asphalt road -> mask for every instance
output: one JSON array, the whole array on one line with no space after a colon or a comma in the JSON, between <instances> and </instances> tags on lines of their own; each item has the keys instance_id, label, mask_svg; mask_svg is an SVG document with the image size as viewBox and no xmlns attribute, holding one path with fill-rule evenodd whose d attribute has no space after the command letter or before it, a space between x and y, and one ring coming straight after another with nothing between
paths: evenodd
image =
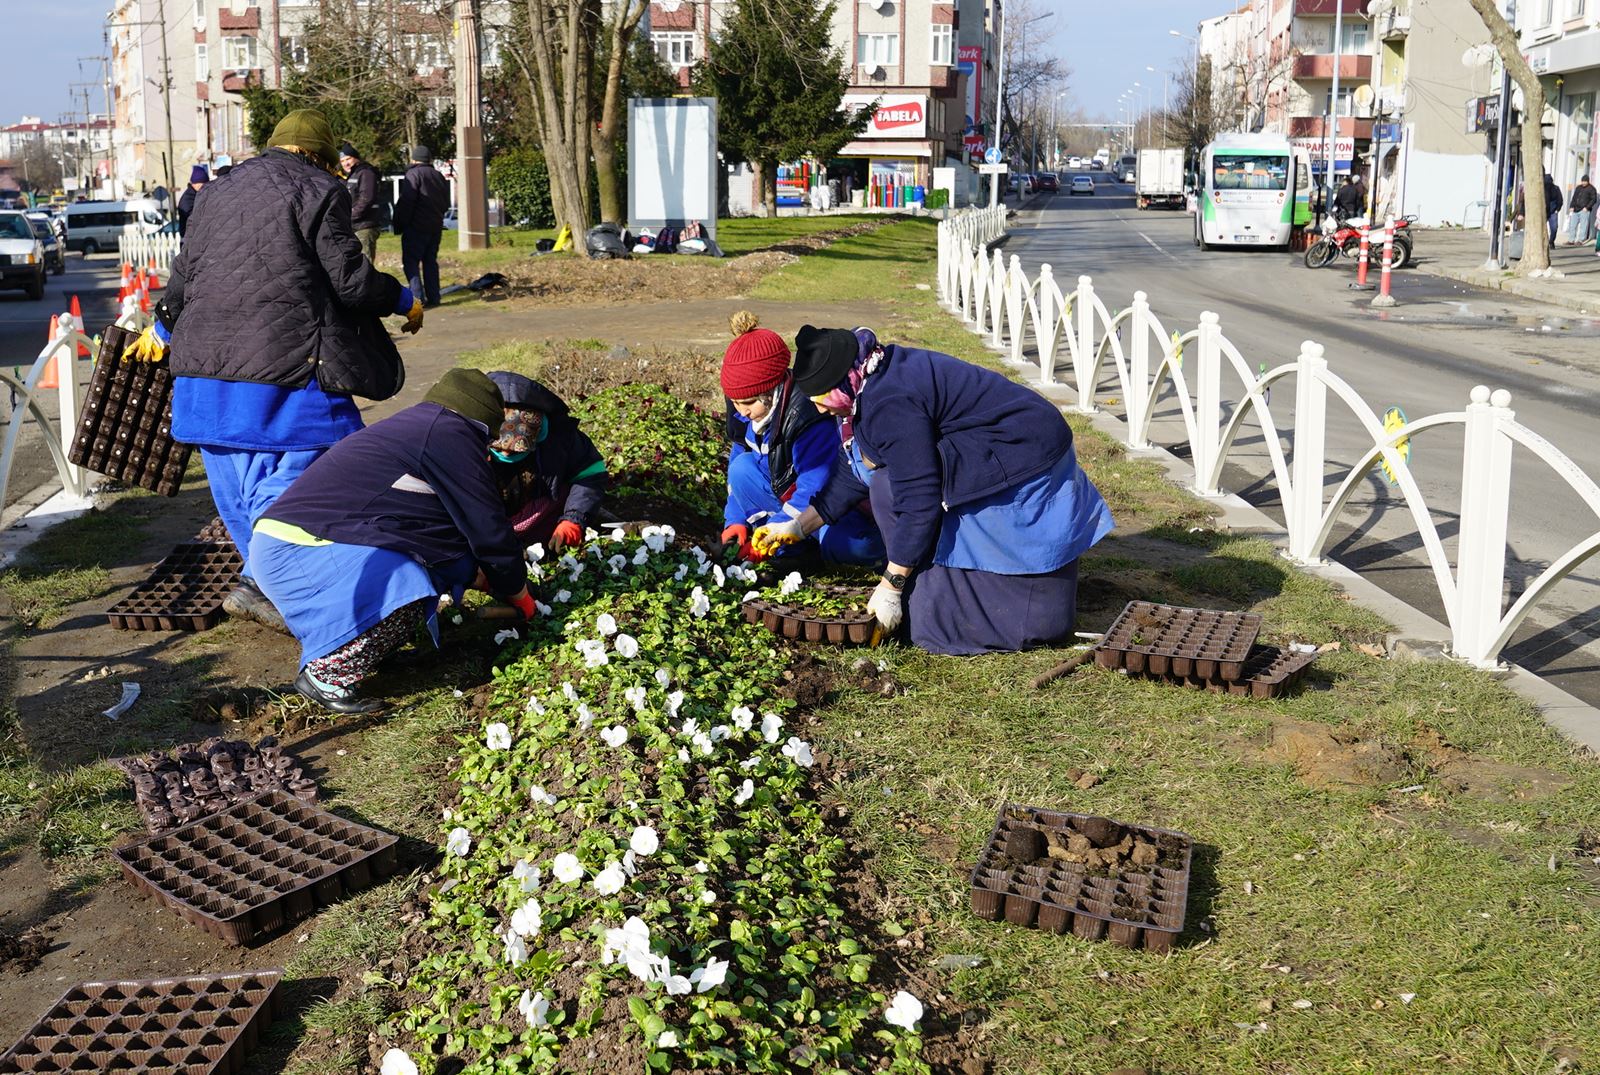
<instances>
[{"instance_id":1,"label":"asphalt road","mask_svg":"<svg viewBox=\"0 0 1600 1075\"><path fill-rule=\"evenodd\" d=\"M1329 363L1378 413L1399 404L1410 418L1463 408L1477 383L1510 390L1517 418L1563 451L1588 475L1600 478L1600 439L1594 435L1600 386L1600 321L1427 275L1428 233L1418 235L1416 268L1395 275L1396 308L1373 311L1369 295L1348 289L1355 275L1348 261L1322 271L1305 269L1298 254L1245 250L1199 251L1193 244L1193 218L1179 210L1136 210L1130 188L1097 172L1094 196L1050 194L1035 198L1015 220L1004 252L1018 255L1030 273L1048 262L1065 290L1086 273L1109 310L1127 307L1135 290L1146 290L1153 309L1169 331L1193 329L1204 309L1219 313L1222 329L1253 369L1293 360L1303 339L1323 343ZM1411 517L1401 497L1376 470L1346 507L1328 553L1441 621L1443 610ZM1594 704L1600 704L1600 561L1590 561L1556 587L1524 623L1504 655ZM1508 606L1545 567L1574 544L1600 529L1600 521L1550 468L1520 448L1513 462L1512 518L1508 539ZM1411 464L1452 561L1462 476L1460 426L1416 437ZM1259 427L1249 418L1224 476L1223 486L1282 518ZM1330 395L1326 500L1368 442L1352 418ZM1170 390L1155 427L1154 440L1171 447L1185 439ZM1292 428L1293 377L1270 406L1287 450ZM1224 396L1230 403L1240 395L1236 379L1224 372ZM1102 401L1117 396L1114 376L1103 383Z\"/></svg>"},{"instance_id":2,"label":"asphalt road","mask_svg":"<svg viewBox=\"0 0 1600 1075\"><path fill-rule=\"evenodd\" d=\"M91 258L69 253L65 275L48 277L43 301L31 301L22 291L0 292L0 364L22 379L47 341L50 316L68 311L71 297L77 295L91 337L112 320L117 311L116 292L121 281L116 254L104 254ZM28 419L21 434L6 499L7 506L56 475L36 423ZM41 392L45 409L53 419L58 414L53 391ZM12 413L11 401L2 394L7 403L5 414L8 420Z\"/></svg>"}]
</instances>

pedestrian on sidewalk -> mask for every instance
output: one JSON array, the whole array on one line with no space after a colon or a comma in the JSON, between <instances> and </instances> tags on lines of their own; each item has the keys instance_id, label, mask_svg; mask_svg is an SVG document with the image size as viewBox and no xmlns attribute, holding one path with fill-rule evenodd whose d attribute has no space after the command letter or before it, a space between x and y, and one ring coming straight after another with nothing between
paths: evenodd
<instances>
[{"instance_id":1,"label":"pedestrian on sidewalk","mask_svg":"<svg viewBox=\"0 0 1600 1075\"><path fill-rule=\"evenodd\" d=\"M1563 206L1563 195L1550 173L1545 172L1543 178L1546 204L1547 224L1550 246L1554 246L1558 236L1560 212Z\"/></svg>"},{"instance_id":2,"label":"pedestrian on sidewalk","mask_svg":"<svg viewBox=\"0 0 1600 1075\"><path fill-rule=\"evenodd\" d=\"M172 438L199 448L217 511L244 560L241 583L223 602L228 612L284 630L283 618L258 588L248 550L253 524L274 500L329 447L364 426L353 396L384 400L398 391L403 378L400 356L379 317L404 313L408 332L422 326L422 306L398 280L374 270L353 234L345 185L335 174L337 154L329 122L316 110L294 110L275 126L265 152L236 166L225 182L207 184L198 194L189 229L152 325L129 350L133 358L156 362L169 355L173 375Z\"/></svg>"},{"instance_id":3,"label":"pedestrian on sidewalk","mask_svg":"<svg viewBox=\"0 0 1600 1075\"><path fill-rule=\"evenodd\" d=\"M198 192L211 180L206 167L203 163L197 163L192 168L189 181L178 203L178 228L180 237L186 234L189 218L193 211Z\"/></svg>"},{"instance_id":4,"label":"pedestrian on sidewalk","mask_svg":"<svg viewBox=\"0 0 1600 1075\"><path fill-rule=\"evenodd\" d=\"M1589 174L1583 174L1574 187L1569 201L1568 242L1577 245L1586 244L1595 233L1594 224L1595 208L1600 195L1590 181Z\"/></svg>"},{"instance_id":5,"label":"pedestrian on sidewalk","mask_svg":"<svg viewBox=\"0 0 1600 1075\"><path fill-rule=\"evenodd\" d=\"M419 145L411 148L411 163L402 179L393 214L393 228L401 236L403 271L413 290L419 290L425 309L440 304L439 268L437 259L445 214L449 208L449 188L444 176L433 166L431 149Z\"/></svg>"},{"instance_id":6,"label":"pedestrian on sidewalk","mask_svg":"<svg viewBox=\"0 0 1600 1075\"><path fill-rule=\"evenodd\" d=\"M459 593L469 585L492 592L517 608L526 620L534 615L522 545L505 515L490 467L488 446L502 422L503 402L496 385L481 371L457 368L446 373L421 402L344 439L313 463L256 523L249 549L262 589L279 608L302 649L295 690L324 708L337 713L371 713L381 703L359 695L355 687L425 624L436 646L439 593Z\"/></svg>"},{"instance_id":7,"label":"pedestrian on sidewalk","mask_svg":"<svg viewBox=\"0 0 1600 1075\"><path fill-rule=\"evenodd\" d=\"M376 168L363 160L350 142L344 142L340 148L340 166L346 176L346 183L351 199L351 217L353 230L369 262L375 262L376 246L382 225L381 214L384 207L380 197L380 177Z\"/></svg>"}]
</instances>

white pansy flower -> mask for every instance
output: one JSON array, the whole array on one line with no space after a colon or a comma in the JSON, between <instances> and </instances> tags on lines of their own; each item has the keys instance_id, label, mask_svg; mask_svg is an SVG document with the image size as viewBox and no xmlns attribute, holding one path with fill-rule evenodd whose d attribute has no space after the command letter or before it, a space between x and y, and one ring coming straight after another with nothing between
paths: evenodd
<instances>
[{"instance_id":1,"label":"white pansy flower","mask_svg":"<svg viewBox=\"0 0 1600 1075\"><path fill-rule=\"evenodd\" d=\"M699 723L695 718L690 718L684 721L681 730L681 734L692 738L700 733Z\"/></svg>"},{"instance_id":2,"label":"white pansy flower","mask_svg":"<svg viewBox=\"0 0 1600 1075\"><path fill-rule=\"evenodd\" d=\"M681 706L685 698L685 693L681 690L676 690L667 695L668 713L670 718L675 719L678 715Z\"/></svg>"},{"instance_id":3,"label":"white pansy flower","mask_svg":"<svg viewBox=\"0 0 1600 1075\"><path fill-rule=\"evenodd\" d=\"M811 747L798 737L791 737L782 749L782 753L793 761L798 766L808 768L814 764L814 758Z\"/></svg>"},{"instance_id":4,"label":"white pansy flower","mask_svg":"<svg viewBox=\"0 0 1600 1075\"><path fill-rule=\"evenodd\" d=\"M518 640L520 637L518 630L508 628L497 632L492 639L497 646L503 645L507 642L513 640Z\"/></svg>"},{"instance_id":5,"label":"white pansy flower","mask_svg":"<svg viewBox=\"0 0 1600 1075\"><path fill-rule=\"evenodd\" d=\"M736 707L731 711L730 716L736 726L742 731L749 731L754 723L754 711L747 706L741 705Z\"/></svg>"},{"instance_id":6,"label":"white pansy flower","mask_svg":"<svg viewBox=\"0 0 1600 1075\"><path fill-rule=\"evenodd\" d=\"M578 651L583 658L587 668L596 668L609 663L609 656L606 651L604 640L585 639L579 641L575 644Z\"/></svg>"},{"instance_id":7,"label":"white pansy flower","mask_svg":"<svg viewBox=\"0 0 1600 1075\"><path fill-rule=\"evenodd\" d=\"M596 874L593 880L593 887L603 896L613 895L620 891L626 882L626 876L620 865L615 861L609 861L603 870Z\"/></svg>"},{"instance_id":8,"label":"white pansy flower","mask_svg":"<svg viewBox=\"0 0 1600 1075\"><path fill-rule=\"evenodd\" d=\"M792 571L780 582L779 589L780 595L785 596L791 595L800 589L803 583L802 575L797 571Z\"/></svg>"},{"instance_id":9,"label":"white pansy flower","mask_svg":"<svg viewBox=\"0 0 1600 1075\"><path fill-rule=\"evenodd\" d=\"M637 855L631 848L623 854L622 867L625 873L632 878L637 872Z\"/></svg>"},{"instance_id":10,"label":"white pansy flower","mask_svg":"<svg viewBox=\"0 0 1600 1075\"><path fill-rule=\"evenodd\" d=\"M563 852L556 855L551 865L551 873L557 881L567 885L577 881L582 877L582 867L576 856L568 852Z\"/></svg>"},{"instance_id":11,"label":"white pansy flower","mask_svg":"<svg viewBox=\"0 0 1600 1075\"><path fill-rule=\"evenodd\" d=\"M572 597L571 591L564 589L560 589L554 596L554 601L558 603L566 603L570 601Z\"/></svg>"},{"instance_id":12,"label":"white pansy flower","mask_svg":"<svg viewBox=\"0 0 1600 1075\"><path fill-rule=\"evenodd\" d=\"M542 930L542 909L537 899L529 899L511 917L509 927L512 933L524 938L537 936Z\"/></svg>"},{"instance_id":13,"label":"white pansy flower","mask_svg":"<svg viewBox=\"0 0 1600 1075\"><path fill-rule=\"evenodd\" d=\"M671 677L667 669L663 668L657 668L653 674L654 678L660 687L665 688L670 685Z\"/></svg>"},{"instance_id":14,"label":"white pansy flower","mask_svg":"<svg viewBox=\"0 0 1600 1075\"><path fill-rule=\"evenodd\" d=\"M701 903L708 905L714 903L716 899L716 895L714 891L707 889L702 892L700 897Z\"/></svg>"},{"instance_id":15,"label":"white pansy flower","mask_svg":"<svg viewBox=\"0 0 1600 1075\"><path fill-rule=\"evenodd\" d=\"M608 558L607 563L611 570L611 575L615 576L621 573L622 568L626 566L628 562L627 557L621 554L615 554Z\"/></svg>"},{"instance_id":16,"label":"white pansy flower","mask_svg":"<svg viewBox=\"0 0 1600 1075\"><path fill-rule=\"evenodd\" d=\"M637 714L644 711L647 692L645 687L637 685L624 690L624 698L632 707Z\"/></svg>"},{"instance_id":17,"label":"white pansy flower","mask_svg":"<svg viewBox=\"0 0 1600 1075\"><path fill-rule=\"evenodd\" d=\"M748 770L752 769L759 765L761 761L761 757L758 753L741 761L739 765L741 769Z\"/></svg>"},{"instance_id":18,"label":"white pansy flower","mask_svg":"<svg viewBox=\"0 0 1600 1075\"><path fill-rule=\"evenodd\" d=\"M529 564L527 570L529 578L535 581L542 581L545 577L545 569L540 565L535 563Z\"/></svg>"},{"instance_id":19,"label":"white pansy flower","mask_svg":"<svg viewBox=\"0 0 1600 1075\"><path fill-rule=\"evenodd\" d=\"M633 636L626 634L618 634L614 641L614 646L617 653L625 659L631 659L636 657L639 651L639 644Z\"/></svg>"},{"instance_id":20,"label":"white pansy flower","mask_svg":"<svg viewBox=\"0 0 1600 1075\"><path fill-rule=\"evenodd\" d=\"M581 562L574 561L570 569L569 581L576 582L579 577L583 574L586 565Z\"/></svg>"},{"instance_id":21,"label":"white pansy flower","mask_svg":"<svg viewBox=\"0 0 1600 1075\"><path fill-rule=\"evenodd\" d=\"M691 759L688 750L684 748L680 748L677 753L678 760L682 763L688 763Z\"/></svg>"},{"instance_id":22,"label":"white pansy flower","mask_svg":"<svg viewBox=\"0 0 1600 1075\"><path fill-rule=\"evenodd\" d=\"M575 702L579 700L579 695L576 689L571 682L564 682L562 685L562 691L565 698L569 701Z\"/></svg>"},{"instance_id":23,"label":"white pansy flower","mask_svg":"<svg viewBox=\"0 0 1600 1075\"><path fill-rule=\"evenodd\" d=\"M541 882L542 876L540 869L528 860L521 860L513 867L513 878L518 881L520 889L525 893L537 890Z\"/></svg>"},{"instance_id":24,"label":"white pansy flower","mask_svg":"<svg viewBox=\"0 0 1600 1075\"><path fill-rule=\"evenodd\" d=\"M669 1030L661 1032L657 1039L656 1046L661 1049L674 1048L679 1045L679 1039L675 1032Z\"/></svg>"},{"instance_id":25,"label":"white pansy flower","mask_svg":"<svg viewBox=\"0 0 1600 1075\"><path fill-rule=\"evenodd\" d=\"M451 830L447 838L446 849L449 854L464 858L469 852L471 847L471 835L466 828L457 826Z\"/></svg>"},{"instance_id":26,"label":"white pansy flower","mask_svg":"<svg viewBox=\"0 0 1600 1075\"><path fill-rule=\"evenodd\" d=\"M762 717L761 730L763 738L770 743L777 742L783 722L776 714L767 713Z\"/></svg>"},{"instance_id":27,"label":"white pansy flower","mask_svg":"<svg viewBox=\"0 0 1600 1075\"><path fill-rule=\"evenodd\" d=\"M707 561L707 553L701 546L697 545L691 548L690 552L695 557L698 562L703 563Z\"/></svg>"},{"instance_id":28,"label":"white pansy flower","mask_svg":"<svg viewBox=\"0 0 1600 1075\"><path fill-rule=\"evenodd\" d=\"M525 556L530 563L537 563L543 560L545 553L544 546L540 543L534 543L525 549Z\"/></svg>"},{"instance_id":29,"label":"white pansy flower","mask_svg":"<svg viewBox=\"0 0 1600 1075\"><path fill-rule=\"evenodd\" d=\"M550 793L541 785L533 785L530 789L530 798L534 803L546 806L555 806L558 801L557 797Z\"/></svg>"},{"instance_id":30,"label":"white pansy flower","mask_svg":"<svg viewBox=\"0 0 1600 1075\"><path fill-rule=\"evenodd\" d=\"M634 566L643 566L648 562L649 556L649 551L647 547L641 546L636 551L633 557L632 562Z\"/></svg>"},{"instance_id":31,"label":"white pansy flower","mask_svg":"<svg viewBox=\"0 0 1600 1075\"><path fill-rule=\"evenodd\" d=\"M708 561L702 561L698 566L696 574L700 576L704 576L710 570L713 565Z\"/></svg>"},{"instance_id":32,"label":"white pansy flower","mask_svg":"<svg viewBox=\"0 0 1600 1075\"><path fill-rule=\"evenodd\" d=\"M380 1075L418 1075L418 1067L405 1052L397 1048L389 1048L382 1058L380 1068Z\"/></svg>"},{"instance_id":33,"label":"white pansy flower","mask_svg":"<svg viewBox=\"0 0 1600 1075\"><path fill-rule=\"evenodd\" d=\"M617 632L618 628L615 618L609 613L600 613L596 619L596 630L603 636L609 637Z\"/></svg>"},{"instance_id":34,"label":"white pansy flower","mask_svg":"<svg viewBox=\"0 0 1600 1075\"><path fill-rule=\"evenodd\" d=\"M617 527L610 532L610 539L614 542L622 542L626 540L627 535L624 529Z\"/></svg>"},{"instance_id":35,"label":"white pansy flower","mask_svg":"<svg viewBox=\"0 0 1600 1075\"><path fill-rule=\"evenodd\" d=\"M690 977L698 993L705 993L722 984L725 980L729 964L727 960L719 960L713 957L709 959L705 967L696 969Z\"/></svg>"},{"instance_id":36,"label":"white pansy flower","mask_svg":"<svg viewBox=\"0 0 1600 1075\"><path fill-rule=\"evenodd\" d=\"M696 863L694 867L695 871L701 874L707 873L709 868L707 863L701 861Z\"/></svg>"},{"instance_id":37,"label":"white pansy flower","mask_svg":"<svg viewBox=\"0 0 1600 1075\"><path fill-rule=\"evenodd\" d=\"M508 750L512 745L512 737L508 725L502 722L495 722L487 725L485 739L487 750Z\"/></svg>"},{"instance_id":38,"label":"white pansy flower","mask_svg":"<svg viewBox=\"0 0 1600 1075\"><path fill-rule=\"evenodd\" d=\"M529 952L526 943L522 937L514 932L510 932L505 938L505 960L512 967L518 966L527 960Z\"/></svg>"},{"instance_id":39,"label":"white pansy flower","mask_svg":"<svg viewBox=\"0 0 1600 1075\"><path fill-rule=\"evenodd\" d=\"M601 730L600 734L603 741L611 747L620 747L628 740L628 731L626 727L621 725L614 725Z\"/></svg>"},{"instance_id":40,"label":"white pansy flower","mask_svg":"<svg viewBox=\"0 0 1600 1075\"><path fill-rule=\"evenodd\" d=\"M548 1022L547 1016L550 1005L542 991L531 994L525 990L519 999L517 1006L518 1010L530 1027L545 1027Z\"/></svg>"},{"instance_id":41,"label":"white pansy flower","mask_svg":"<svg viewBox=\"0 0 1600 1075\"><path fill-rule=\"evenodd\" d=\"M701 587L697 586L692 590L689 612L696 618L704 618L709 612L711 607L709 599Z\"/></svg>"},{"instance_id":42,"label":"white pansy flower","mask_svg":"<svg viewBox=\"0 0 1600 1075\"><path fill-rule=\"evenodd\" d=\"M741 805L748 801L753 795L754 791L754 783L752 779L747 778L743 782L739 790L734 797L734 803L736 806Z\"/></svg>"},{"instance_id":43,"label":"white pansy flower","mask_svg":"<svg viewBox=\"0 0 1600 1075\"><path fill-rule=\"evenodd\" d=\"M535 608L538 615L545 616L549 616L553 614L553 607L543 602L535 599Z\"/></svg>"},{"instance_id":44,"label":"white pansy flower","mask_svg":"<svg viewBox=\"0 0 1600 1075\"><path fill-rule=\"evenodd\" d=\"M886 1007L884 1015L885 1021L892 1025L909 1031L915 1029L915 1024L923 1017L924 1011L922 1003L914 996L908 992L901 990L896 993L890 1004Z\"/></svg>"},{"instance_id":45,"label":"white pansy flower","mask_svg":"<svg viewBox=\"0 0 1600 1075\"><path fill-rule=\"evenodd\" d=\"M670 962L663 958L659 976L660 980L669 996L686 995L692 991L692 983L690 977L672 974Z\"/></svg>"},{"instance_id":46,"label":"white pansy flower","mask_svg":"<svg viewBox=\"0 0 1600 1075\"><path fill-rule=\"evenodd\" d=\"M681 562L674 572L673 581L682 582L689 572L689 565Z\"/></svg>"},{"instance_id":47,"label":"white pansy flower","mask_svg":"<svg viewBox=\"0 0 1600 1075\"><path fill-rule=\"evenodd\" d=\"M654 854L659 848L659 838L655 829L650 826L638 826L632 832L629 842L630 849L639 855L646 856Z\"/></svg>"},{"instance_id":48,"label":"white pansy flower","mask_svg":"<svg viewBox=\"0 0 1600 1075\"><path fill-rule=\"evenodd\" d=\"M718 588L724 588L727 577L723 568L719 565L713 565L712 571L714 582Z\"/></svg>"},{"instance_id":49,"label":"white pansy flower","mask_svg":"<svg viewBox=\"0 0 1600 1075\"><path fill-rule=\"evenodd\" d=\"M720 742L728 738L731 734L731 729L726 725L716 725L710 729L710 736L713 742Z\"/></svg>"},{"instance_id":50,"label":"white pansy flower","mask_svg":"<svg viewBox=\"0 0 1600 1075\"><path fill-rule=\"evenodd\" d=\"M693 737L692 741L694 746L698 748L701 754L708 755L712 753L714 748L712 739L705 732L697 732Z\"/></svg>"},{"instance_id":51,"label":"white pansy flower","mask_svg":"<svg viewBox=\"0 0 1600 1075\"><path fill-rule=\"evenodd\" d=\"M579 726L581 730L586 731L590 729L594 722L594 715L586 703L580 703L577 708L577 714Z\"/></svg>"},{"instance_id":52,"label":"white pansy flower","mask_svg":"<svg viewBox=\"0 0 1600 1075\"><path fill-rule=\"evenodd\" d=\"M525 707L525 713L533 715L541 716L545 715L547 711L545 707L536 696L530 696Z\"/></svg>"},{"instance_id":53,"label":"white pansy flower","mask_svg":"<svg viewBox=\"0 0 1600 1075\"><path fill-rule=\"evenodd\" d=\"M650 946L650 929L638 916L631 916L621 928L609 928L604 931L602 949L602 963L609 965L615 962L622 962L637 979L647 982L658 980L668 967L664 958L653 955Z\"/></svg>"}]
</instances>

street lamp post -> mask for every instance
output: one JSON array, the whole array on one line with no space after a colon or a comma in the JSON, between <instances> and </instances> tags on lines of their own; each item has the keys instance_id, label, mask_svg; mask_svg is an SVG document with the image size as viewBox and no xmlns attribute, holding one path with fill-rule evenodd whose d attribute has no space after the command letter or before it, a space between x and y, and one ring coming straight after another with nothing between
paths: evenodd
<instances>
[{"instance_id":1,"label":"street lamp post","mask_svg":"<svg viewBox=\"0 0 1600 1075\"><path fill-rule=\"evenodd\" d=\"M1007 36L1005 23L1002 21L1000 38L999 57L996 92L997 96L994 149L998 150L1001 148L1004 113L1004 94L1007 47ZM1027 20L1018 27L1019 31L1034 23L1053 16L1055 12L1051 11Z\"/></svg>"},{"instance_id":2,"label":"street lamp post","mask_svg":"<svg viewBox=\"0 0 1600 1075\"><path fill-rule=\"evenodd\" d=\"M1060 98L1070 92L1065 90L1057 93L1052 99L1051 120L1051 136L1050 167L1052 171L1058 167L1059 157L1059 128L1056 121L1056 107Z\"/></svg>"}]
</instances>

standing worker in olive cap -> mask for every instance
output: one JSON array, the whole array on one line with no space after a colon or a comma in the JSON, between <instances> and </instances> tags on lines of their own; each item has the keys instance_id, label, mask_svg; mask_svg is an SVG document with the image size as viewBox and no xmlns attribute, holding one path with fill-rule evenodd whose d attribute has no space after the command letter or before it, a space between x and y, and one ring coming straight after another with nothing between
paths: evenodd
<instances>
[{"instance_id":1,"label":"standing worker in olive cap","mask_svg":"<svg viewBox=\"0 0 1600 1075\"><path fill-rule=\"evenodd\" d=\"M254 582L248 551L255 520L324 450L364 426L353 396L384 400L404 383L400 356L379 318L390 313L406 316L405 331L416 332L423 324L422 304L399 281L372 268L352 230L348 193L335 173L336 151L330 125L317 110L295 110L278 123L263 154L235 166L226 182L203 186L155 322L130 348L131 357L150 362L169 357L174 378L171 431L174 439L199 447L217 511L244 560L241 583L223 603L228 612L283 630L284 620Z\"/></svg>"},{"instance_id":2,"label":"standing worker in olive cap","mask_svg":"<svg viewBox=\"0 0 1600 1075\"><path fill-rule=\"evenodd\" d=\"M439 270L437 256L442 234L444 217L451 204L447 180L432 164L432 153L426 146L413 146L410 154L412 162L401 181L393 215L394 230L401 236L403 270L414 291L420 290L425 307L430 308L440 303Z\"/></svg>"}]
</instances>

